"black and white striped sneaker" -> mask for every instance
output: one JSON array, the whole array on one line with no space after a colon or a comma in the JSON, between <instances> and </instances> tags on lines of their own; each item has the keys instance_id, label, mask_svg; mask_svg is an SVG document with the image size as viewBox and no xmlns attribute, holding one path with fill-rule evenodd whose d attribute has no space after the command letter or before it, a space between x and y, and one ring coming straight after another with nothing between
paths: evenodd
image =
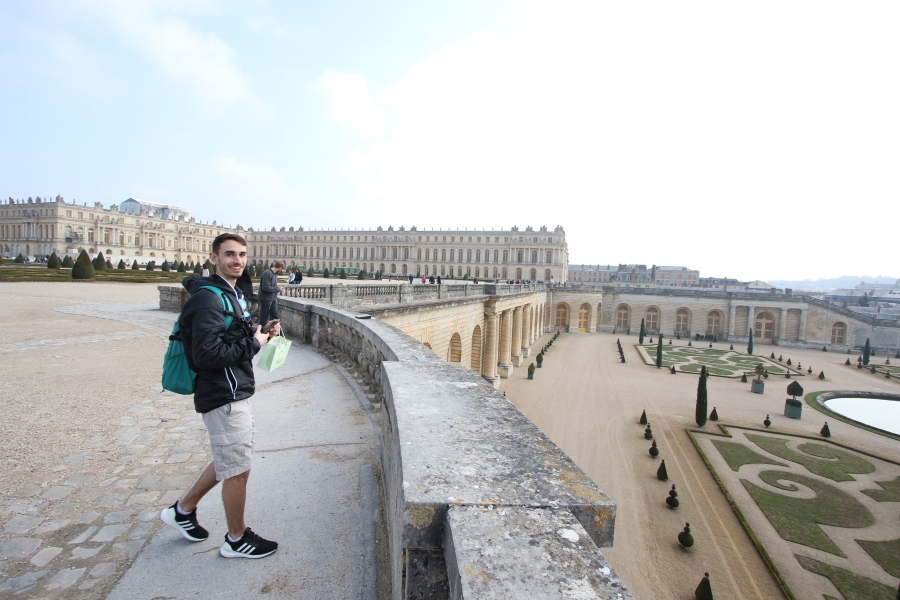
<instances>
[{"instance_id":1,"label":"black and white striped sneaker","mask_svg":"<svg viewBox=\"0 0 900 600\"><path fill-rule=\"evenodd\" d=\"M277 550L278 546L277 542L266 540L262 538L248 527L240 539L235 542L231 542L226 534L225 542L221 547L219 552L222 557L229 558L243 558L256 559L265 557L271 555Z\"/></svg>"},{"instance_id":2,"label":"black and white striped sneaker","mask_svg":"<svg viewBox=\"0 0 900 600\"><path fill-rule=\"evenodd\" d=\"M206 540L209 536L208 531L197 523L196 509L185 515L180 514L176 508L177 502L171 506L162 510L160 516L163 523L179 531L184 538L191 541L197 542Z\"/></svg>"}]
</instances>

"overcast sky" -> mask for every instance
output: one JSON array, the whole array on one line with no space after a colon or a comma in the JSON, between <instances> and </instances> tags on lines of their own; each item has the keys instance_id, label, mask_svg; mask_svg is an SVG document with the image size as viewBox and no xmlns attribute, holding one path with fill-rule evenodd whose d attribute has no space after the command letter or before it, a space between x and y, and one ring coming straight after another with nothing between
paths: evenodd
<instances>
[{"instance_id":1,"label":"overcast sky","mask_svg":"<svg viewBox=\"0 0 900 600\"><path fill-rule=\"evenodd\" d=\"M3 136L0 164L0 197L54 196L107 205L132 197L187 207L200 219L247 227L290 226L312 228L403 226L455 228L564 226L573 263L629 262L691 266L706 276L771 279L821 278L846 274L897 275L900 188L900 2L798 2L790 0L741 2L420 0L322 2L245 0L57 1L0 2L0 114Z\"/></svg>"}]
</instances>

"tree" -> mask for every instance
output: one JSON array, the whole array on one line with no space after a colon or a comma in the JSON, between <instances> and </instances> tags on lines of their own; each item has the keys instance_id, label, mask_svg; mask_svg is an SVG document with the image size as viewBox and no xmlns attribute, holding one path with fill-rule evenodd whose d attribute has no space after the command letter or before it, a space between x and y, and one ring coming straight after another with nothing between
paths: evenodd
<instances>
[{"instance_id":1,"label":"tree","mask_svg":"<svg viewBox=\"0 0 900 600\"><path fill-rule=\"evenodd\" d=\"M330 277L330 273L328 268L325 268L323 272L323 278L327 278L326 279Z\"/></svg>"},{"instance_id":2,"label":"tree","mask_svg":"<svg viewBox=\"0 0 900 600\"><path fill-rule=\"evenodd\" d=\"M365 269L361 269L358 274L357 277L358 280L365 280L366 278L366 273Z\"/></svg>"},{"instance_id":3,"label":"tree","mask_svg":"<svg viewBox=\"0 0 900 600\"><path fill-rule=\"evenodd\" d=\"M871 354L871 349L870 340L871 339L867 338L865 344L863 354L863 364L868 366Z\"/></svg>"},{"instance_id":4,"label":"tree","mask_svg":"<svg viewBox=\"0 0 900 600\"><path fill-rule=\"evenodd\" d=\"M209 259L205 259L207 260L203 263L202 269L207 269L211 274L213 271L213 265Z\"/></svg>"},{"instance_id":5,"label":"tree","mask_svg":"<svg viewBox=\"0 0 900 600\"><path fill-rule=\"evenodd\" d=\"M170 272L171 270L168 260L164 260L162 264L162 266L161 270L164 272Z\"/></svg>"},{"instance_id":6,"label":"tree","mask_svg":"<svg viewBox=\"0 0 900 600\"><path fill-rule=\"evenodd\" d=\"M19 253L14 260L14 263L22 264L26 261L22 253Z\"/></svg>"},{"instance_id":7,"label":"tree","mask_svg":"<svg viewBox=\"0 0 900 600\"><path fill-rule=\"evenodd\" d=\"M663 338L661 334L658 339L658 342L656 354L656 364L657 368L661 368L662 364L663 342Z\"/></svg>"},{"instance_id":8,"label":"tree","mask_svg":"<svg viewBox=\"0 0 900 600\"><path fill-rule=\"evenodd\" d=\"M132 265L131 270L135 271L139 270L139 265L137 260L135 259L132 263Z\"/></svg>"},{"instance_id":9,"label":"tree","mask_svg":"<svg viewBox=\"0 0 900 600\"><path fill-rule=\"evenodd\" d=\"M48 269L60 269L61 265L58 257L54 251L49 257L47 265Z\"/></svg>"},{"instance_id":10,"label":"tree","mask_svg":"<svg viewBox=\"0 0 900 600\"><path fill-rule=\"evenodd\" d=\"M707 373L705 365L701 367L698 385L695 418L698 426L704 426L707 421L707 413L708 403L706 378L707 380Z\"/></svg>"},{"instance_id":11,"label":"tree","mask_svg":"<svg viewBox=\"0 0 900 600\"><path fill-rule=\"evenodd\" d=\"M120 259L120 260L117 266L117 269L123 270L126 269L126 265L125 264L124 259Z\"/></svg>"},{"instance_id":12,"label":"tree","mask_svg":"<svg viewBox=\"0 0 900 600\"><path fill-rule=\"evenodd\" d=\"M382 275L380 270L378 271L376 271L375 274L374 279L376 280L380 280L382 279Z\"/></svg>"},{"instance_id":13,"label":"tree","mask_svg":"<svg viewBox=\"0 0 900 600\"><path fill-rule=\"evenodd\" d=\"M155 261L152 260L148 262L146 266L146 271L153 271L155 268Z\"/></svg>"},{"instance_id":14,"label":"tree","mask_svg":"<svg viewBox=\"0 0 900 600\"><path fill-rule=\"evenodd\" d=\"M108 257L105 262L106 262L106 267L107 269L111 269L113 268L111 262L111 261Z\"/></svg>"},{"instance_id":15,"label":"tree","mask_svg":"<svg viewBox=\"0 0 900 600\"><path fill-rule=\"evenodd\" d=\"M793 381L790 385L787 386L787 393L791 395L793 400L796 401L796 396L802 395L804 390L801 385L797 381Z\"/></svg>"},{"instance_id":16,"label":"tree","mask_svg":"<svg viewBox=\"0 0 900 600\"><path fill-rule=\"evenodd\" d=\"M74 260L68 255L66 255L63 260L62 263L62 267L65 268L73 268L74 266Z\"/></svg>"},{"instance_id":17,"label":"tree","mask_svg":"<svg viewBox=\"0 0 900 600\"><path fill-rule=\"evenodd\" d=\"M73 279L93 279L95 276L95 269L86 251L82 250L74 264L71 274Z\"/></svg>"},{"instance_id":18,"label":"tree","mask_svg":"<svg viewBox=\"0 0 900 600\"><path fill-rule=\"evenodd\" d=\"M94 267L95 271L101 271L106 269L105 261L102 255L99 252L91 262L93 267Z\"/></svg>"},{"instance_id":19,"label":"tree","mask_svg":"<svg viewBox=\"0 0 900 600\"><path fill-rule=\"evenodd\" d=\"M749 335L748 347L747 351L749 356L753 354L753 330L751 327Z\"/></svg>"},{"instance_id":20,"label":"tree","mask_svg":"<svg viewBox=\"0 0 900 600\"><path fill-rule=\"evenodd\" d=\"M339 278L344 280L348 279L347 270L345 269L341 269L340 271Z\"/></svg>"},{"instance_id":21,"label":"tree","mask_svg":"<svg viewBox=\"0 0 900 600\"><path fill-rule=\"evenodd\" d=\"M645 330L645 322L643 317L641 321L639 333L639 344L643 344L644 342Z\"/></svg>"},{"instance_id":22,"label":"tree","mask_svg":"<svg viewBox=\"0 0 900 600\"><path fill-rule=\"evenodd\" d=\"M863 295L859 300L858 305L862 307L868 307L869 305L869 301L868 296L866 292L865 291Z\"/></svg>"},{"instance_id":23,"label":"tree","mask_svg":"<svg viewBox=\"0 0 900 600\"><path fill-rule=\"evenodd\" d=\"M182 273L186 272L186 267L183 261L180 261L178 266L176 271Z\"/></svg>"},{"instance_id":24,"label":"tree","mask_svg":"<svg viewBox=\"0 0 900 600\"><path fill-rule=\"evenodd\" d=\"M709 579L709 573L705 573L705 575L698 586L695 591L695 600L713 600L713 596Z\"/></svg>"},{"instance_id":25,"label":"tree","mask_svg":"<svg viewBox=\"0 0 900 600\"><path fill-rule=\"evenodd\" d=\"M199 262L194 265L193 269L193 273L196 274L201 274L202 272L202 266Z\"/></svg>"}]
</instances>

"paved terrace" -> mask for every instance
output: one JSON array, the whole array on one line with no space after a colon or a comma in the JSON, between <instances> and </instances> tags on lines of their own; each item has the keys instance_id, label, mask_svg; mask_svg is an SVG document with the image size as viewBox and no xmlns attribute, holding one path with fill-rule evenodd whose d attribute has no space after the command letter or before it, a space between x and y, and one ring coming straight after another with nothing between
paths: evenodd
<instances>
[{"instance_id":1,"label":"paved terrace","mask_svg":"<svg viewBox=\"0 0 900 600\"><path fill-rule=\"evenodd\" d=\"M1 446L10 469L4 481L0 541L0 598L230 598L234 596L276 598L632 598L597 548L612 545L616 506L563 452L491 386L468 370L445 363L418 342L390 326L326 304L293 298L281 300L285 328L297 343L287 364L272 375L258 372L259 390L253 401L257 422L257 450L250 484L248 524L281 544L278 553L261 561L228 561L216 554L224 528L221 504L215 491L201 505L202 522L211 530L211 540L192 545L158 523L157 512L177 499L209 458L202 423L188 398L158 393L159 368L174 313L159 311L142 287L69 283L3 285L0 292L20 325L54 318L53 327L6 338L5 414L11 415L12 448ZM47 364L69 373L78 365L91 375L74 387L31 375L35 364Z\"/></svg>"}]
</instances>

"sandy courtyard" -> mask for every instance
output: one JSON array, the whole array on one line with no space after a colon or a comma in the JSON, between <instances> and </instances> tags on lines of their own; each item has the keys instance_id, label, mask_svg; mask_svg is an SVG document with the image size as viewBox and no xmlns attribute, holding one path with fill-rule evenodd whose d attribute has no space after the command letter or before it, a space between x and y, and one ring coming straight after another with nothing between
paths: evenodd
<instances>
[{"instance_id":1,"label":"sandy courtyard","mask_svg":"<svg viewBox=\"0 0 900 600\"><path fill-rule=\"evenodd\" d=\"M780 599L783 594L685 431L693 426L698 376L645 366L636 350L637 336L561 334L532 382L527 380L526 363L508 380L501 380L500 389L619 504L614 547L602 550L636 598L673 599L693 598L693 590L708 570L716 599ZM773 432L817 435L826 417L806 406L800 422L782 416L787 379L769 377L764 395L751 394L749 385L732 379L713 377L708 381L710 411L715 405L722 423L760 428L767 413L771 415ZM755 354L767 356L772 352L826 373L824 382L809 376L798 379L806 391L846 389L900 393L900 380L887 380L842 364L848 355L757 344ZM900 442L831 420L832 439L878 456L896 459L900 454ZM638 419L645 408L661 455L651 459ZM675 539L687 521L697 543L688 551L682 550ZM671 484L676 484L681 504L676 511L669 510L664 503ZM666 483L655 478L660 459L665 459L669 478ZM620 363L615 341L621 338L627 363ZM549 333L533 345L535 351L551 339ZM718 431L718 426L708 422L703 430ZM716 348L727 349L730 344L713 344Z\"/></svg>"}]
</instances>

